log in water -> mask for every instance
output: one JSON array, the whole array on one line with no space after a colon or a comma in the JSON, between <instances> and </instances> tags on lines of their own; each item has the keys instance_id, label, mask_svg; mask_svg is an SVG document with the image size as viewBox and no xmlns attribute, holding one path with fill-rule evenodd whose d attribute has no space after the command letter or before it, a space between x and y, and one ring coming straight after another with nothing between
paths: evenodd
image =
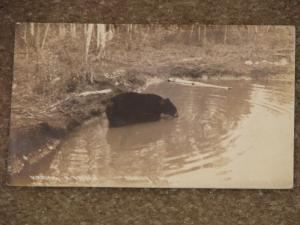
<instances>
[{"instance_id":1,"label":"log in water","mask_svg":"<svg viewBox=\"0 0 300 225\"><path fill-rule=\"evenodd\" d=\"M168 80L169 82L173 82L178 84L192 86L204 87L215 88L225 89L228 90L232 88L230 87L223 86L217 85L209 84L201 82L193 81L177 78L169 78Z\"/></svg>"}]
</instances>

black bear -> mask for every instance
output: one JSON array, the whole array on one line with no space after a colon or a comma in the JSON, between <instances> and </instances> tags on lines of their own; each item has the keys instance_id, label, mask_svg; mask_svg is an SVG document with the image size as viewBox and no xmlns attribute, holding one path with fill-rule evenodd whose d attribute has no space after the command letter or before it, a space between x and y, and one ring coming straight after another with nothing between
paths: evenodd
<instances>
[{"instance_id":1,"label":"black bear","mask_svg":"<svg viewBox=\"0 0 300 225\"><path fill-rule=\"evenodd\" d=\"M162 113L176 117L178 116L177 110L173 103L169 99L165 99L157 95L153 94L142 94L133 92L129 92L120 94L112 98L110 102L106 108L106 114L109 121L109 125L112 127L116 127L137 123L155 121L159 120Z\"/></svg>"}]
</instances>

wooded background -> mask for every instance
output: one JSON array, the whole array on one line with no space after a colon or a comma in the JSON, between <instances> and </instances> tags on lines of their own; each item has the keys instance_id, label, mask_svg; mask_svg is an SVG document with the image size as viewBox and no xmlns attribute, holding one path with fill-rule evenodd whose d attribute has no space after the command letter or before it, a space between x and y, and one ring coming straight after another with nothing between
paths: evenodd
<instances>
[{"instance_id":1,"label":"wooded background","mask_svg":"<svg viewBox=\"0 0 300 225\"><path fill-rule=\"evenodd\" d=\"M274 74L291 79L290 74L295 72L290 69L294 63L293 50L294 31L288 26L227 26L205 25L194 23L190 25L168 24L163 25L157 24L86 24L64 23L17 23L15 35L15 58L14 69L16 90L22 89L22 96L36 91L39 95L46 94L50 98L49 91L60 93L69 85L71 80L85 79L91 83L98 77L105 77L109 79L118 70L122 71L135 70L135 75L151 74L158 77L178 75L180 73L198 78L204 73L208 76L217 76L213 74L229 75L238 77L245 76L256 78L263 78ZM284 57L286 66L276 67L269 65L280 62L280 57ZM257 63L254 67L249 66L244 62ZM194 61L194 65L190 63L183 63ZM259 67L260 62L265 65Z\"/></svg>"},{"instance_id":2,"label":"wooded background","mask_svg":"<svg viewBox=\"0 0 300 225\"><path fill-rule=\"evenodd\" d=\"M225 224L298 224L300 220L300 157L298 153L300 145L299 132L299 108L298 104L299 90L299 30L300 26L299 19L300 4L299 0L279 1L269 0L261 1L257 0L243 1L239 0L225 1L203 1L181 0L151 1L147 0L111 1L86 1L80 0L72 1L64 0L47 1L33 0L2 0L0 4L0 87L1 93L0 128L0 166L1 176L0 203L0 224L106 224ZM296 43L296 92L295 161L295 187L291 190L236 190L188 189L118 189L96 188L14 188L5 186L5 171L7 151L10 104L12 73L13 75L14 34L15 22L59 22L104 23L112 24L117 23L161 23L168 24L172 23L189 24L196 22L200 24L235 24L296 25L297 38Z\"/></svg>"}]
</instances>

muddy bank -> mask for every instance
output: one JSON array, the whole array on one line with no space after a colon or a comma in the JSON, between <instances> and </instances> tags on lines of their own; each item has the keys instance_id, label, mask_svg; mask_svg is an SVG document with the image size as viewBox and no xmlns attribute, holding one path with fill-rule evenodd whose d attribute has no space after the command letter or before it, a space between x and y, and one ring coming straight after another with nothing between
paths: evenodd
<instances>
[{"instance_id":1,"label":"muddy bank","mask_svg":"<svg viewBox=\"0 0 300 225\"><path fill-rule=\"evenodd\" d=\"M287 80L291 78L291 76L295 72L291 70L290 62L284 61L285 60L271 62L266 60L256 61L246 60L248 61L236 63L239 66L231 66L223 64L217 64L207 65L204 63L199 62L199 64L178 64L177 66L170 69L169 74L173 77L200 80L213 80L217 79L224 80L276 80L278 79L283 80Z\"/></svg>"},{"instance_id":2,"label":"muddy bank","mask_svg":"<svg viewBox=\"0 0 300 225\"><path fill-rule=\"evenodd\" d=\"M93 81L74 78L64 83L60 90L64 90L66 93L63 98L58 101L53 102L46 107L42 106L44 113L36 113L34 117L29 117L28 120L25 119L11 126L10 133L10 138L9 149L10 153L8 170L10 175L19 174L30 169L42 161L58 148L62 140L85 122L97 117L103 116L108 102L111 97L119 93L130 91L140 91L147 87L151 83L159 82L160 79L150 76L137 75L128 72L119 76L115 76L99 78L95 78Z\"/></svg>"}]
</instances>

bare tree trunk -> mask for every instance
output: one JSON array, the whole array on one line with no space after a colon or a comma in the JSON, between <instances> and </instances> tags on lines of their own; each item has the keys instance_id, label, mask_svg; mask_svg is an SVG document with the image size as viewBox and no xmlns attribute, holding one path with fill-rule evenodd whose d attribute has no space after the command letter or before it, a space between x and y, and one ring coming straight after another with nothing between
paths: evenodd
<instances>
[{"instance_id":1,"label":"bare tree trunk","mask_svg":"<svg viewBox=\"0 0 300 225\"><path fill-rule=\"evenodd\" d=\"M108 41L112 40L113 36L114 36L113 29L111 25L109 25L108 30L106 36L106 41Z\"/></svg>"},{"instance_id":2,"label":"bare tree trunk","mask_svg":"<svg viewBox=\"0 0 300 225\"><path fill-rule=\"evenodd\" d=\"M147 31L147 35L151 30L151 25L148 25L147 28L146 33Z\"/></svg>"},{"instance_id":3,"label":"bare tree trunk","mask_svg":"<svg viewBox=\"0 0 300 225\"><path fill-rule=\"evenodd\" d=\"M127 24L127 32L129 35L130 31L130 26L131 25Z\"/></svg>"},{"instance_id":4,"label":"bare tree trunk","mask_svg":"<svg viewBox=\"0 0 300 225\"><path fill-rule=\"evenodd\" d=\"M72 39L73 37L73 25L74 24L70 23L70 32Z\"/></svg>"},{"instance_id":5,"label":"bare tree trunk","mask_svg":"<svg viewBox=\"0 0 300 225\"><path fill-rule=\"evenodd\" d=\"M94 28L94 24L89 24L87 25L86 42L86 49L85 56L86 66L88 66L88 60L89 50L92 38L93 28ZM91 67L88 67L90 78L90 82L93 83L94 81L94 74Z\"/></svg>"},{"instance_id":6,"label":"bare tree trunk","mask_svg":"<svg viewBox=\"0 0 300 225\"><path fill-rule=\"evenodd\" d=\"M69 25L71 26L70 29L70 30L72 38L76 38L76 24L73 23Z\"/></svg>"},{"instance_id":7,"label":"bare tree trunk","mask_svg":"<svg viewBox=\"0 0 300 225\"><path fill-rule=\"evenodd\" d=\"M35 48L36 64L36 73L39 74L40 74L40 28L38 23L37 22L36 27L35 41L34 44ZM45 89L45 86L44 87Z\"/></svg>"},{"instance_id":8,"label":"bare tree trunk","mask_svg":"<svg viewBox=\"0 0 300 225\"><path fill-rule=\"evenodd\" d=\"M30 27L31 35L34 36L34 30L35 26L34 28L34 23L30 23Z\"/></svg>"},{"instance_id":9,"label":"bare tree trunk","mask_svg":"<svg viewBox=\"0 0 300 225\"><path fill-rule=\"evenodd\" d=\"M64 37L64 24L59 24L59 37L62 38Z\"/></svg>"},{"instance_id":10,"label":"bare tree trunk","mask_svg":"<svg viewBox=\"0 0 300 225\"><path fill-rule=\"evenodd\" d=\"M229 26L225 25L224 38L224 44L226 44L227 40L228 27Z\"/></svg>"},{"instance_id":11,"label":"bare tree trunk","mask_svg":"<svg viewBox=\"0 0 300 225\"><path fill-rule=\"evenodd\" d=\"M28 52L28 48L27 37L27 23L25 23L24 26L24 37L23 37L25 45L25 59L28 60L28 54L29 56Z\"/></svg>"},{"instance_id":12,"label":"bare tree trunk","mask_svg":"<svg viewBox=\"0 0 300 225\"><path fill-rule=\"evenodd\" d=\"M96 37L97 45L97 49L99 49L100 45L101 32L100 28L101 30L101 24L97 24L96 26L96 30L97 34Z\"/></svg>"},{"instance_id":13,"label":"bare tree trunk","mask_svg":"<svg viewBox=\"0 0 300 225\"><path fill-rule=\"evenodd\" d=\"M198 25L198 41L202 40L201 39L201 25Z\"/></svg>"},{"instance_id":14,"label":"bare tree trunk","mask_svg":"<svg viewBox=\"0 0 300 225\"><path fill-rule=\"evenodd\" d=\"M191 39L193 34L194 28L194 23L191 28L190 35L190 39Z\"/></svg>"},{"instance_id":15,"label":"bare tree trunk","mask_svg":"<svg viewBox=\"0 0 300 225\"><path fill-rule=\"evenodd\" d=\"M77 30L77 25L75 23L73 26L73 34L75 39L77 36L77 32L76 28Z\"/></svg>"},{"instance_id":16,"label":"bare tree trunk","mask_svg":"<svg viewBox=\"0 0 300 225\"><path fill-rule=\"evenodd\" d=\"M62 27L63 37L67 36L66 35L66 28L64 24L63 25Z\"/></svg>"},{"instance_id":17,"label":"bare tree trunk","mask_svg":"<svg viewBox=\"0 0 300 225\"><path fill-rule=\"evenodd\" d=\"M130 36L131 34L130 40L132 40L133 34L133 24L130 24L130 31L131 29Z\"/></svg>"},{"instance_id":18,"label":"bare tree trunk","mask_svg":"<svg viewBox=\"0 0 300 225\"><path fill-rule=\"evenodd\" d=\"M129 40L132 40L132 34L133 28L133 24L129 24L128 27L129 36Z\"/></svg>"},{"instance_id":19,"label":"bare tree trunk","mask_svg":"<svg viewBox=\"0 0 300 225\"><path fill-rule=\"evenodd\" d=\"M59 34L60 38L64 38L66 34L65 25L66 24L59 24Z\"/></svg>"},{"instance_id":20,"label":"bare tree trunk","mask_svg":"<svg viewBox=\"0 0 300 225\"><path fill-rule=\"evenodd\" d=\"M97 24L97 47L99 50L98 56L97 57L98 59L102 57L104 53L105 49L106 41L106 33L105 24Z\"/></svg>"},{"instance_id":21,"label":"bare tree trunk","mask_svg":"<svg viewBox=\"0 0 300 225\"><path fill-rule=\"evenodd\" d=\"M39 52L40 46L40 27L38 23L36 25L37 30L36 28L36 47Z\"/></svg>"},{"instance_id":22,"label":"bare tree trunk","mask_svg":"<svg viewBox=\"0 0 300 225\"><path fill-rule=\"evenodd\" d=\"M48 23L46 27L45 33L43 39L41 49L43 49L45 45L46 40L48 33L50 25L50 23Z\"/></svg>"},{"instance_id":23,"label":"bare tree trunk","mask_svg":"<svg viewBox=\"0 0 300 225\"><path fill-rule=\"evenodd\" d=\"M101 33L102 36L101 41L101 47L104 49L106 45L106 29L104 23L101 27L102 32Z\"/></svg>"},{"instance_id":24,"label":"bare tree trunk","mask_svg":"<svg viewBox=\"0 0 300 225\"><path fill-rule=\"evenodd\" d=\"M62 37L62 27L61 29L62 24L58 24L59 28L59 37Z\"/></svg>"},{"instance_id":25,"label":"bare tree trunk","mask_svg":"<svg viewBox=\"0 0 300 225\"><path fill-rule=\"evenodd\" d=\"M83 27L84 37L88 36L87 35L87 24L84 24Z\"/></svg>"},{"instance_id":26,"label":"bare tree trunk","mask_svg":"<svg viewBox=\"0 0 300 225\"><path fill-rule=\"evenodd\" d=\"M203 40L204 44L208 43L207 42L207 28L205 24L204 27Z\"/></svg>"},{"instance_id":27,"label":"bare tree trunk","mask_svg":"<svg viewBox=\"0 0 300 225\"><path fill-rule=\"evenodd\" d=\"M254 40L258 39L257 38L258 28L255 24L254 29Z\"/></svg>"},{"instance_id":28,"label":"bare tree trunk","mask_svg":"<svg viewBox=\"0 0 300 225\"><path fill-rule=\"evenodd\" d=\"M91 41L93 29L94 24L88 24L87 26L87 30L86 45L86 51L85 55L86 63L88 63L88 59L89 49Z\"/></svg>"}]
</instances>

